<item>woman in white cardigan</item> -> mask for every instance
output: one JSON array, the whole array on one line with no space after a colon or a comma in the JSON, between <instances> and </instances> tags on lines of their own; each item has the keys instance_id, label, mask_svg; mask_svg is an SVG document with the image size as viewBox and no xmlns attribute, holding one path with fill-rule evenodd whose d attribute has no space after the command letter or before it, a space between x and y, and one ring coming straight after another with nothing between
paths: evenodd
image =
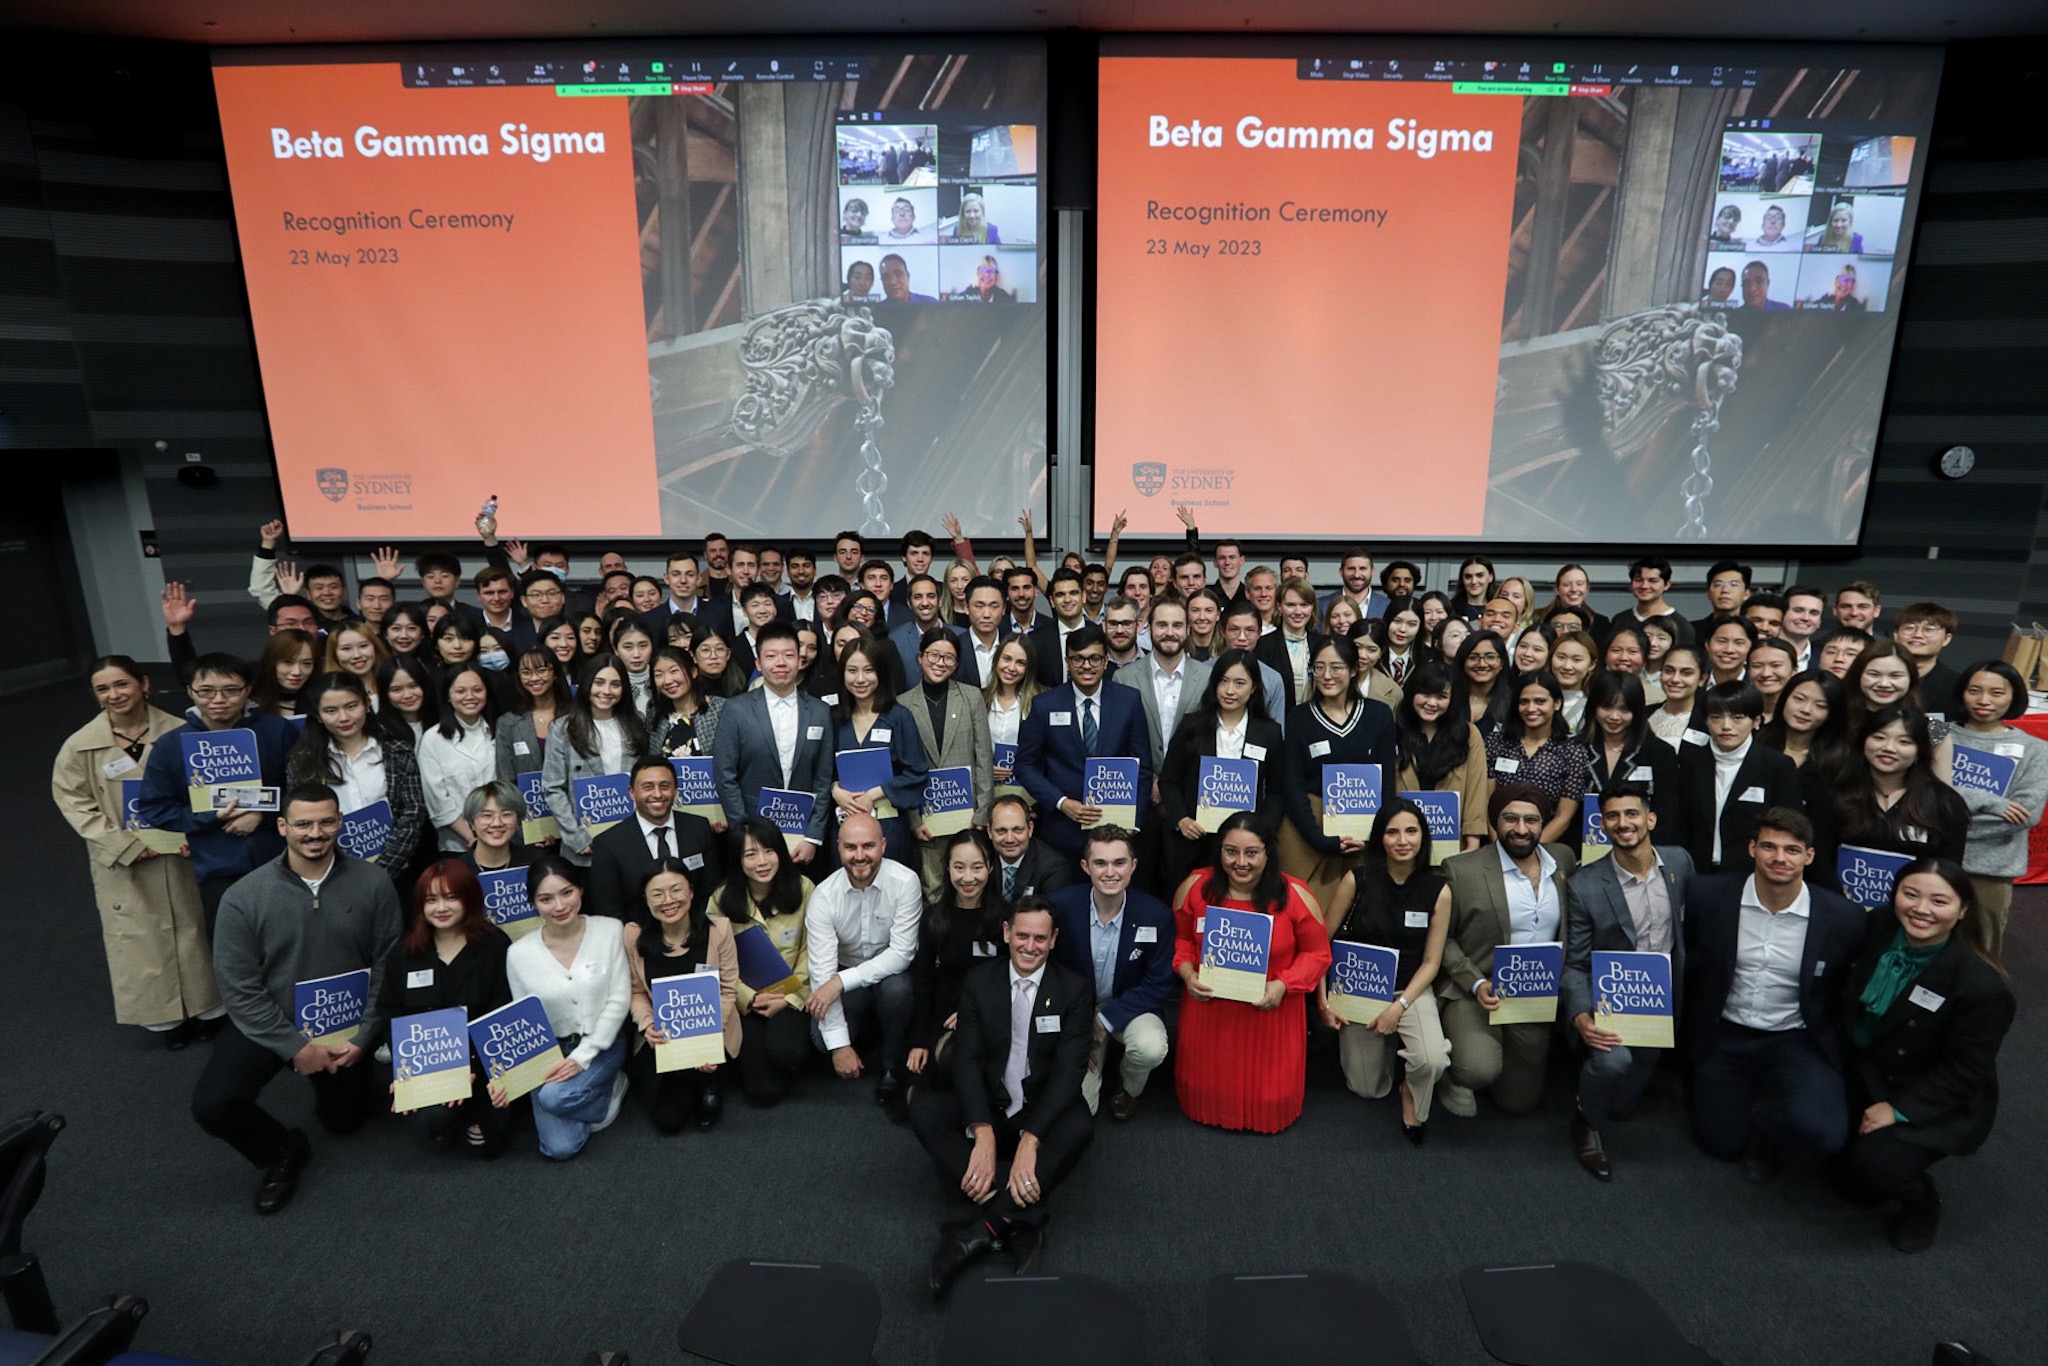
<instances>
[{"instance_id":1,"label":"woman in white cardigan","mask_svg":"<svg viewBox=\"0 0 2048 1366\"><path fill-rule=\"evenodd\" d=\"M474 835L461 813L470 791L496 778L496 749L493 731L494 710L490 688L481 670L471 665L451 669L442 682L441 720L422 734L417 753L420 781L428 818L438 834L438 848L447 852L464 853L474 844Z\"/></svg>"},{"instance_id":2,"label":"woman in white cardigan","mask_svg":"<svg viewBox=\"0 0 2048 1366\"><path fill-rule=\"evenodd\" d=\"M540 854L527 867L527 895L541 922L540 932L517 939L507 955L507 972L512 998L537 997L565 1056L531 1096L541 1154L557 1161L572 1158L583 1148L590 1135L615 1121L628 1084L623 1068L630 1038L622 1029L631 1001L632 975L624 945L622 921L584 915L579 871L556 855ZM503 1091L493 1082L491 1100L501 1107L507 1103Z\"/></svg>"}]
</instances>

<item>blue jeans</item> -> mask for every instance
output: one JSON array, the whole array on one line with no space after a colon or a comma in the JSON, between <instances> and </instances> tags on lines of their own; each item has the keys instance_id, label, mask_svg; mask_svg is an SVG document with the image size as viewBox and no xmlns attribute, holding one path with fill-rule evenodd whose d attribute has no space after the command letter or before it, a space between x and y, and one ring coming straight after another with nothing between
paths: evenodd
<instances>
[{"instance_id":1,"label":"blue jeans","mask_svg":"<svg viewBox=\"0 0 2048 1366\"><path fill-rule=\"evenodd\" d=\"M629 1041L628 1031L622 1028L611 1046L601 1051L582 1073L566 1081L545 1083L532 1093L534 1120L542 1155L563 1161L576 1155L586 1143L592 1126L602 1121L609 1110L614 1082L625 1060Z\"/></svg>"}]
</instances>

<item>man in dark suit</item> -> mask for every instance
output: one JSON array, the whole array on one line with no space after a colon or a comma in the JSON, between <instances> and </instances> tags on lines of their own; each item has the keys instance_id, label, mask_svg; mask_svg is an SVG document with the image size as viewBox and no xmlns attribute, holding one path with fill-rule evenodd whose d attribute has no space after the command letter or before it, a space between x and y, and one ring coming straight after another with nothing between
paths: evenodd
<instances>
[{"instance_id":1,"label":"man in dark suit","mask_svg":"<svg viewBox=\"0 0 2048 1366\"><path fill-rule=\"evenodd\" d=\"M918 1087L909 1106L912 1127L950 1189L956 1187L975 1207L963 1221L944 1224L928 1270L931 1293L940 1298L963 1268L1002 1244L1019 1275L1035 1272L1044 1242L1047 1200L1081 1157L1092 1137L1091 1117L1080 1097L1092 1044L1095 995L1089 980L1052 960L1056 935L1054 910L1044 898L1026 897L1009 910L1004 920L1005 960L973 968L963 984L949 1061L953 1088Z\"/></svg>"},{"instance_id":2,"label":"man in dark suit","mask_svg":"<svg viewBox=\"0 0 2048 1366\"><path fill-rule=\"evenodd\" d=\"M665 564L664 581L669 591L663 602L640 616L640 622L657 644L666 642L668 625L672 616L686 613L694 619L702 613L705 600L700 594L699 559L695 553L679 549L670 553Z\"/></svg>"},{"instance_id":3,"label":"man in dark suit","mask_svg":"<svg viewBox=\"0 0 2048 1366\"><path fill-rule=\"evenodd\" d=\"M1692 859L1680 848L1656 848L1651 839L1658 822L1646 784L1613 782L1598 796L1604 830L1612 847L1608 857L1583 867L1567 880L1565 950L1560 986L1561 1010L1588 1050L1579 1074L1577 1107L1571 1127L1579 1165L1601 1181L1611 1180L1611 1163L1600 1134L1610 1118L1626 1118L1636 1107L1667 1050L1628 1046L1598 1022L1598 993L1590 971L1593 951L1669 954L1674 994L1684 977L1683 930L1687 893L1693 877Z\"/></svg>"},{"instance_id":4,"label":"man in dark suit","mask_svg":"<svg viewBox=\"0 0 2048 1366\"><path fill-rule=\"evenodd\" d=\"M1028 801L1014 792L994 797L991 802L988 833L998 855L998 865L994 872L997 888L1006 903L1028 895L1048 896L1076 881L1078 864L1033 837L1035 826Z\"/></svg>"},{"instance_id":5,"label":"man in dark suit","mask_svg":"<svg viewBox=\"0 0 2048 1366\"><path fill-rule=\"evenodd\" d=\"M1030 642L1036 655L1038 682L1043 689L1056 687L1066 680L1061 649L1061 633L1051 615L1037 611L1038 594L1036 580L1031 570L1016 566L1003 574L1004 592L1008 610L1001 623L1000 630L1003 636L1024 635Z\"/></svg>"},{"instance_id":6,"label":"man in dark suit","mask_svg":"<svg viewBox=\"0 0 2048 1366\"><path fill-rule=\"evenodd\" d=\"M1091 1114L1097 1111L1110 1041L1121 1046L1120 1088L1110 1099L1112 1117L1122 1122L1132 1117L1151 1074L1166 1058L1170 1045L1163 1015L1173 993L1174 921L1166 904L1132 886L1137 860L1131 832L1107 825L1087 832L1083 863L1089 885L1064 888L1052 897L1059 932L1056 951L1059 962L1095 983L1094 1038L1082 1094Z\"/></svg>"},{"instance_id":7,"label":"man in dark suit","mask_svg":"<svg viewBox=\"0 0 2048 1366\"><path fill-rule=\"evenodd\" d=\"M1510 1115L1530 1112L1540 1103L1553 1026L1536 1023L1493 1025L1488 1018L1502 1003L1492 984L1497 949L1507 945L1560 942L1567 880L1577 867L1576 853L1564 845L1542 845L1539 833L1555 812L1549 794L1528 784L1503 783L1496 785L1487 810L1496 843L1446 859L1442 867L1452 895L1452 920L1436 985L1444 1034L1452 1049L1451 1067L1438 1087L1438 1099L1449 1113L1469 1117L1477 1112L1472 1092L1490 1087L1497 1104Z\"/></svg>"},{"instance_id":8,"label":"man in dark suit","mask_svg":"<svg viewBox=\"0 0 2048 1366\"><path fill-rule=\"evenodd\" d=\"M1001 584L992 577L981 574L969 582L967 594L968 627L961 635L962 654L959 669L959 680L977 688L985 688L993 678L994 661L1006 636L1002 628L1005 609Z\"/></svg>"},{"instance_id":9,"label":"man in dark suit","mask_svg":"<svg viewBox=\"0 0 2048 1366\"><path fill-rule=\"evenodd\" d=\"M1703 1147L1721 1159L1742 1159L1745 1177L1761 1185L1776 1176L1778 1147L1791 1145L1825 1156L1839 1152L1848 1137L1848 1110L1843 1079L1843 1045L1831 1005L1840 976L1849 970L1869 930L1867 915L1838 894L1803 881L1814 856L1814 828L1797 808L1775 806L1761 813L1749 850L1755 871L1698 878L1691 890L1685 929L1689 965L1683 1033L1693 1061L1692 1104L1696 1136Z\"/></svg>"},{"instance_id":10,"label":"man in dark suit","mask_svg":"<svg viewBox=\"0 0 2048 1366\"><path fill-rule=\"evenodd\" d=\"M1376 620L1385 613L1388 598L1374 584L1374 562L1370 553L1362 547L1354 547L1346 552L1340 563L1341 588L1323 596L1318 602L1318 620L1326 617L1329 609L1340 596L1349 595L1359 604L1362 620Z\"/></svg>"},{"instance_id":11,"label":"man in dark suit","mask_svg":"<svg viewBox=\"0 0 2048 1366\"><path fill-rule=\"evenodd\" d=\"M1762 719L1763 697L1753 684L1739 681L1711 686L1701 702L1710 744L1679 746L1679 804L1685 827L1682 842L1699 871L1746 870L1747 850L1761 813L1772 806L1800 807L1801 784L1797 767L1789 758L1754 739Z\"/></svg>"},{"instance_id":12,"label":"man in dark suit","mask_svg":"<svg viewBox=\"0 0 2048 1366\"><path fill-rule=\"evenodd\" d=\"M762 788L790 789L811 794L815 799L805 833L791 844L792 862L811 864L823 842L835 766L829 709L823 701L798 691L799 649L794 625L778 619L762 627L756 637L757 660L764 684L726 702L713 748L717 788L729 824L753 813Z\"/></svg>"},{"instance_id":13,"label":"man in dark suit","mask_svg":"<svg viewBox=\"0 0 2048 1366\"><path fill-rule=\"evenodd\" d=\"M709 893L720 884L721 872L718 841L705 818L673 809L677 794L676 773L666 758L657 755L640 757L631 771L629 791L634 805L634 818L618 822L591 841L588 910L630 922L642 907L642 889L658 857L672 857L684 863L697 907L702 908Z\"/></svg>"},{"instance_id":14,"label":"man in dark suit","mask_svg":"<svg viewBox=\"0 0 2048 1366\"><path fill-rule=\"evenodd\" d=\"M928 575L920 575L908 583L905 599L892 610L888 639L894 647L901 662L905 680L917 680L921 673L919 654L924 632L944 626L940 609L942 590L937 580Z\"/></svg>"},{"instance_id":15,"label":"man in dark suit","mask_svg":"<svg viewBox=\"0 0 2048 1366\"><path fill-rule=\"evenodd\" d=\"M1126 757L1138 760L1136 792L1140 810L1146 805L1153 778L1150 744L1141 701L1134 689L1105 681L1108 648L1100 628L1086 625L1067 636L1067 667L1070 681L1039 695L1020 728L1016 778L1046 814L1045 840L1068 858L1078 860L1081 852L1081 827L1101 819L1100 810L1081 801L1085 758Z\"/></svg>"}]
</instances>

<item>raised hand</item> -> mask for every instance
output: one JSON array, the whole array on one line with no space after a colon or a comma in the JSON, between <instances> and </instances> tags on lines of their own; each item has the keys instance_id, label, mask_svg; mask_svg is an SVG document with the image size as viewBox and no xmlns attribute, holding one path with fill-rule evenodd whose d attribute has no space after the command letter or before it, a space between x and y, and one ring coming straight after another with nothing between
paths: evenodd
<instances>
[{"instance_id":1,"label":"raised hand","mask_svg":"<svg viewBox=\"0 0 2048 1366\"><path fill-rule=\"evenodd\" d=\"M184 634L195 613L197 599L190 596L184 583L175 581L167 584L161 594L162 614L167 628L171 634L178 635Z\"/></svg>"},{"instance_id":2,"label":"raised hand","mask_svg":"<svg viewBox=\"0 0 2048 1366\"><path fill-rule=\"evenodd\" d=\"M264 549L274 550L284 533L285 525L281 518L275 518L262 525L259 529L260 543Z\"/></svg>"},{"instance_id":3,"label":"raised hand","mask_svg":"<svg viewBox=\"0 0 2048 1366\"><path fill-rule=\"evenodd\" d=\"M946 513L941 518L942 527L946 530L951 538L956 541L964 538L961 524L956 514Z\"/></svg>"},{"instance_id":4,"label":"raised hand","mask_svg":"<svg viewBox=\"0 0 2048 1366\"><path fill-rule=\"evenodd\" d=\"M378 576L396 583L402 572L403 562L399 547L387 545L377 548L372 554L372 562Z\"/></svg>"},{"instance_id":5,"label":"raised hand","mask_svg":"<svg viewBox=\"0 0 2048 1366\"><path fill-rule=\"evenodd\" d=\"M1128 524L1128 518L1126 512L1120 508L1113 519L1111 533L1112 537L1118 537Z\"/></svg>"},{"instance_id":6,"label":"raised hand","mask_svg":"<svg viewBox=\"0 0 2048 1366\"><path fill-rule=\"evenodd\" d=\"M304 576L295 562L279 560L275 566L275 580L281 594L300 595L304 586Z\"/></svg>"},{"instance_id":7,"label":"raised hand","mask_svg":"<svg viewBox=\"0 0 2048 1366\"><path fill-rule=\"evenodd\" d=\"M1196 529L1196 520L1192 510L1189 506L1176 504L1173 508L1175 515L1185 528L1192 530Z\"/></svg>"},{"instance_id":8,"label":"raised hand","mask_svg":"<svg viewBox=\"0 0 2048 1366\"><path fill-rule=\"evenodd\" d=\"M510 562L523 567L528 563L528 552L526 544L522 539L512 538L504 541L503 545Z\"/></svg>"}]
</instances>

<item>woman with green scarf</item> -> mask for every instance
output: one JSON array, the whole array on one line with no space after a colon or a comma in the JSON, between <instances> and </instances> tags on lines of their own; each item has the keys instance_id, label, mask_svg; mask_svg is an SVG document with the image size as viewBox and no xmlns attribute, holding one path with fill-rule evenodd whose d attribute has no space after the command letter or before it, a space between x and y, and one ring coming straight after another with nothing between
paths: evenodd
<instances>
[{"instance_id":1,"label":"woman with green scarf","mask_svg":"<svg viewBox=\"0 0 2048 1366\"><path fill-rule=\"evenodd\" d=\"M1838 1161L1837 1184L1852 1200L1873 1206L1898 1202L1889 1240L1902 1252L1920 1252L1933 1245L1942 1205L1928 1169L1945 1156L1969 1154L1981 1147L1992 1126L1997 1104L1996 1056L2017 1008L2004 970L1986 947L1973 884L1958 863L1928 856L1906 865L1897 876L1891 904L1892 932L1874 926L1871 939L1846 978L1840 1018L1848 1025L1851 1046L1846 1078L1857 1132Z\"/></svg>"}]
</instances>

